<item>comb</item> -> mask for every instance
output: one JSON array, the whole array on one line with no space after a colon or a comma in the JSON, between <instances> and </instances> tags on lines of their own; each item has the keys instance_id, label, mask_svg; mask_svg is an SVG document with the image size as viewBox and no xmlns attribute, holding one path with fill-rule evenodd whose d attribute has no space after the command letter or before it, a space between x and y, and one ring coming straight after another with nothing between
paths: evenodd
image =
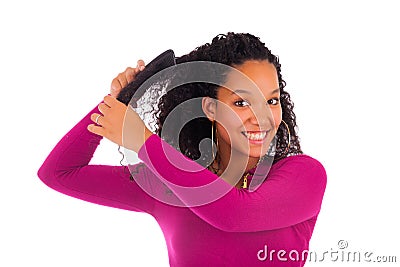
<instances>
[{"instance_id":1,"label":"comb","mask_svg":"<svg viewBox=\"0 0 400 267\"><path fill-rule=\"evenodd\" d=\"M172 49L170 49L165 51L152 60L150 63L145 66L144 70L140 72L136 75L134 80L121 90L116 99L128 106L134 95L135 101L136 101L144 94L145 90L142 90L142 92L137 92L139 88L144 82L157 73L169 67L176 65L175 55Z\"/></svg>"}]
</instances>

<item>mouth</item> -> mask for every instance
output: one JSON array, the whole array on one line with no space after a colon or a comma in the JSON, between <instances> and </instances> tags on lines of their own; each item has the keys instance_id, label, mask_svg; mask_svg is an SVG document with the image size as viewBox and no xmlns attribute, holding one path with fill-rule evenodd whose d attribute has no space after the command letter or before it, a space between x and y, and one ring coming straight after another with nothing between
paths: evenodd
<instances>
[{"instance_id":1,"label":"mouth","mask_svg":"<svg viewBox=\"0 0 400 267\"><path fill-rule=\"evenodd\" d=\"M243 131L242 133L250 142L254 142L258 143L262 142L266 139L267 133L268 135L269 130L264 130L266 131Z\"/></svg>"}]
</instances>

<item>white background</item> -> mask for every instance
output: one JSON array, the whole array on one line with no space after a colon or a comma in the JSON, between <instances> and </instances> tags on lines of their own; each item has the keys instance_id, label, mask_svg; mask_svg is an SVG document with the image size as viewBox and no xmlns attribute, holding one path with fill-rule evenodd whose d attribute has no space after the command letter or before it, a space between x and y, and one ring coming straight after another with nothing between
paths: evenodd
<instances>
[{"instance_id":1,"label":"white background","mask_svg":"<svg viewBox=\"0 0 400 267\"><path fill-rule=\"evenodd\" d=\"M349 251L370 251L377 255L396 255L399 263L399 178L398 106L400 45L398 34L400 22L396 1L278 1L260 3L253 1L158 1L28 1L0 3L0 35L1 136L0 223L0 266L168 266L166 246L160 229L151 216L87 203L58 193L45 186L35 174L45 158L61 137L108 94L111 80L128 66L134 66L140 57L148 62L156 55L170 47L179 56L212 39L216 34L229 32L249 32L260 37L274 53L281 58L283 76L295 105L303 151L323 162L328 174L328 183L321 212L309 248L319 253L337 250L338 240L347 240ZM103 138L92 163L119 165L120 156L115 144ZM328 261L306 265L338 266ZM371 264L367 266L392 266L396 264Z\"/></svg>"}]
</instances>

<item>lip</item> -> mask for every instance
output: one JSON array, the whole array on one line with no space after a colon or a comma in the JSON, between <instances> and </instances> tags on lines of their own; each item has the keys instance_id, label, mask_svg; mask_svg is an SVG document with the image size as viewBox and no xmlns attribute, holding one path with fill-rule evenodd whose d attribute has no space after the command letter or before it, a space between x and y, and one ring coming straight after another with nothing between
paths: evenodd
<instances>
[{"instance_id":1,"label":"lip","mask_svg":"<svg viewBox=\"0 0 400 267\"><path fill-rule=\"evenodd\" d=\"M249 143L255 144L259 145L264 143L267 137L270 130L262 130L260 131L243 131L241 132L243 136L247 139ZM250 139L248 135L250 135L249 134L254 136L255 135L263 135L263 138L261 139Z\"/></svg>"}]
</instances>

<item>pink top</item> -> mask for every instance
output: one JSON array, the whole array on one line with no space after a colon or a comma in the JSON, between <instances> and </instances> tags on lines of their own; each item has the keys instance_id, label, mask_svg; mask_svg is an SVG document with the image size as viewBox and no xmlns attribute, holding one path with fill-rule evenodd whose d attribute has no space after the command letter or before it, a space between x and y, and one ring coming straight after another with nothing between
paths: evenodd
<instances>
[{"instance_id":1,"label":"pink top","mask_svg":"<svg viewBox=\"0 0 400 267\"><path fill-rule=\"evenodd\" d=\"M93 112L100 113L96 106L61 139L48 156L38 171L38 176L46 185L60 192L86 201L117 208L149 213L154 217L160 226L165 237L168 250L170 266L301 266L305 263L303 251L307 251L309 243L321 205L326 184L326 173L323 166L317 160L305 155L291 156L280 160L271 167L266 179L255 191L251 191L230 186L225 181L175 150L156 135L152 135L141 148L138 154L143 166L134 177L136 181L130 181L128 168L123 166L91 165L89 163L102 137L87 131L87 125L93 123L89 117ZM220 192L226 192L214 201Z\"/></svg>"}]
</instances>

